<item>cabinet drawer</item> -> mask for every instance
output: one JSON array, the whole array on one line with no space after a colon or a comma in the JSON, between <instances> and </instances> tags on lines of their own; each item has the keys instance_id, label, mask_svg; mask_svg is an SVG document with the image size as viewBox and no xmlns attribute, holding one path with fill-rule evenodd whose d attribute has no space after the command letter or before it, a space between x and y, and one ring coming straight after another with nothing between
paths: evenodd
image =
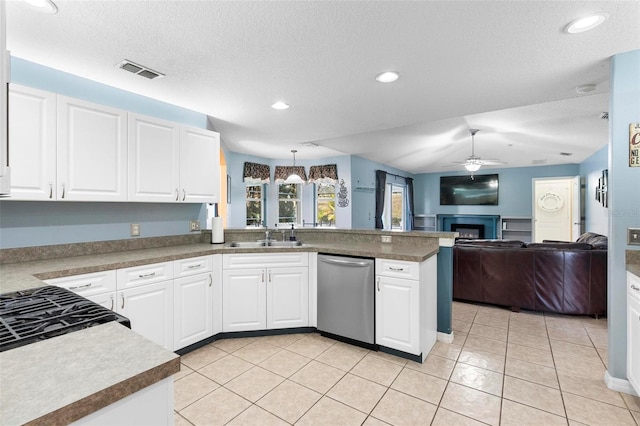
<instances>
[{"instance_id":1,"label":"cabinet drawer","mask_svg":"<svg viewBox=\"0 0 640 426\"><path fill-rule=\"evenodd\" d=\"M173 266L174 276L175 278L189 276L213 271L213 256L211 255L198 257L188 258L174 261Z\"/></svg>"},{"instance_id":2,"label":"cabinet drawer","mask_svg":"<svg viewBox=\"0 0 640 426\"><path fill-rule=\"evenodd\" d=\"M111 270L93 273L71 276L45 280L47 284L65 288L86 297L108 292L116 291L116 270Z\"/></svg>"},{"instance_id":3,"label":"cabinet drawer","mask_svg":"<svg viewBox=\"0 0 640 426\"><path fill-rule=\"evenodd\" d=\"M376 275L377 275L417 280L419 279L419 264L416 262L382 259L376 259Z\"/></svg>"},{"instance_id":4,"label":"cabinet drawer","mask_svg":"<svg viewBox=\"0 0 640 426\"><path fill-rule=\"evenodd\" d=\"M173 262L162 262L153 264L143 265L135 267L120 269L117 270L117 286L119 290L162 281L173 279Z\"/></svg>"},{"instance_id":5,"label":"cabinet drawer","mask_svg":"<svg viewBox=\"0 0 640 426\"><path fill-rule=\"evenodd\" d=\"M258 268L283 267L304 266L308 266L308 252L291 252L287 253L254 253L232 254L223 254L223 269L235 269Z\"/></svg>"}]
</instances>

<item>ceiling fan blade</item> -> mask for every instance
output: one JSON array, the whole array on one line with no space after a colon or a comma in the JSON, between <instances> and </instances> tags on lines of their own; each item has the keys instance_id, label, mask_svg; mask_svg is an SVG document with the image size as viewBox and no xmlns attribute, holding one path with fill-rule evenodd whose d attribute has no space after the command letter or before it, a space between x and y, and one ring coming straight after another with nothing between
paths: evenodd
<instances>
[{"instance_id":1,"label":"ceiling fan blade","mask_svg":"<svg viewBox=\"0 0 640 426\"><path fill-rule=\"evenodd\" d=\"M479 162L483 165L500 165L507 164L507 162L499 160L494 159L490 159L488 160L480 160Z\"/></svg>"}]
</instances>

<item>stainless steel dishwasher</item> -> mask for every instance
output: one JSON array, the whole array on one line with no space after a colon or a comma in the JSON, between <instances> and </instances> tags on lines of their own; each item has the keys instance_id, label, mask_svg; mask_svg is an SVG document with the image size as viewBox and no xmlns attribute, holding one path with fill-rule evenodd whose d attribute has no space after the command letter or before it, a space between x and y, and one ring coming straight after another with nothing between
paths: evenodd
<instances>
[{"instance_id":1,"label":"stainless steel dishwasher","mask_svg":"<svg viewBox=\"0 0 640 426\"><path fill-rule=\"evenodd\" d=\"M374 266L374 259L345 257L319 254L318 262L317 328L324 334L361 344L361 346L373 347L375 343Z\"/></svg>"}]
</instances>

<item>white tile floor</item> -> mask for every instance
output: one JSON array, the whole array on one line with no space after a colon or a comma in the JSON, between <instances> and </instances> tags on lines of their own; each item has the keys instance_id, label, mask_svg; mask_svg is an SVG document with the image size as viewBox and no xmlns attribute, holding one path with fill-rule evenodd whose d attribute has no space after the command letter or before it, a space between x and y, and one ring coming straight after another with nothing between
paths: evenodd
<instances>
[{"instance_id":1,"label":"white tile floor","mask_svg":"<svg viewBox=\"0 0 640 426\"><path fill-rule=\"evenodd\" d=\"M607 319L538 314L455 302L453 308L453 325L455 340L452 344L437 343L423 364L345 344L313 334L302 334L220 340L182 357L182 369L175 377L175 425L287 425L480 425L640 425L640 398L612 391L605 386L603 380L607 358Z\"/></svg>"}]
</instances>

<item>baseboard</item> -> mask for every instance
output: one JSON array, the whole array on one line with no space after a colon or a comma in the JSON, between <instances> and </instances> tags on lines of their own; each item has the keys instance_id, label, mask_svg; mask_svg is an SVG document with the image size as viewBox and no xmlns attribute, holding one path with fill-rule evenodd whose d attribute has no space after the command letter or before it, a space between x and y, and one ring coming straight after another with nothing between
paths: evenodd
<instances>
[{"instance_id":1,"label":"baseboard","mask_svg":"<svg viewBox=\"0 0 640 426\"><path fill-rule=\"evenodd\" d=\"M624 379L615 378L609 375L608 370L606 370L604 379L606 386L611 389L615 391L621 392L636 396L639 396L634 389L628 380Z\"/></svg>"},{"instance_id":2,"label":"baseboard","mask_svg":"<svg viewBox=\"0 0 640 426\"><path fill-rule=\"evenodd\" d=\"M449 333L450 334L439 332L437 334L437 341L444 343L453 343L454 339L454 337L453 332Z\"/></svg>"}]
</instances>

